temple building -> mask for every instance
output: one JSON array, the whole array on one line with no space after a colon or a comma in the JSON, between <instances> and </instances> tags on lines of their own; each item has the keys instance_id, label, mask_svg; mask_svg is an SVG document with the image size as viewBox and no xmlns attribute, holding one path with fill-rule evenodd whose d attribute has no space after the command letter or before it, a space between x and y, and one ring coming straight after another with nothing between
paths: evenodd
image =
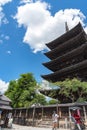
<instances>
[{"instance_id":1,"label":"temple building","mask_svg":"<svg viewBox=\"0 0 87 130\"><path fill-rule=\"evenodd\" d=\"M44 54L48 57L50 61L42 64L47 68L52 71L52 73L50 74L45 75L41 75L42 78L49 81L53 82L62 81L66 79L66 78L70 78L71 79L75 77L80 79L82 81L87 81L87 35L82 26L81 23L78 23L75 27L70 30L69 31L67 27L67 31L61 36L54 40L49 43L46 44L46 46L51 50L45 53Z\"/></svg>"},{"instance_id":2,"label":"temple building","mask_svg":"<svg viewBox=\"0 0 87 130\"><path fill-rule=\"evenodd\" d=\"M8 110L12 110L11 104L11 100L3 94L0 94L0 111Z\"/></svg>"}]
</instances>

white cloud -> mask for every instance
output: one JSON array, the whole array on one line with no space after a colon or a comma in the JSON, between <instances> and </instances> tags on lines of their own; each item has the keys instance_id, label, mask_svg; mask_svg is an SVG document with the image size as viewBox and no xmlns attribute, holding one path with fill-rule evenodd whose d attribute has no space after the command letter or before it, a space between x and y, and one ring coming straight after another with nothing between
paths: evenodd
<instances>
[{"instance_id":1,"label":"white cloud","mask_svg":"<svg viewBox=\"0 0 87 130\"><path fill-rule=\"evenodd\" d=\"M0 79L0 92L3 93L8 89L8 87L9 83L7 83L4 81Z\"/></svg>"},{"instance_id":2,"label":"white cloud","mask_svg":"<svg viewBox=\"0 0 87 130\"><path fill-rule=\"evenodd\" d=\"M3 21L4 17L4 13L2 11L2 7L0 7L0 26Z\"/></svg>"},{"instance_id":3,"label":"white cloud","mask_svg":"<svg viewBox=\"0 0 87 130\"><path fill-rule=\"evenodd\" d=\"M9 40L11 38L7 35L1 34L0 37L0 43L3 43L4 40Z\"/></svg>"},{"instance_id":4,"label":"white cloud","mask_svg":"<svg viewBox=\"0 0 87 130\"><path fill-rule=\"evenodd\" d=\"M9 40L11 38L9 36L5 36L5 40Z\"/></svg>"},{"instance_id":5,"label":"white cloud","mask_svg":"<svg viewBox=\"0 0 87 130\"><path fill-rule=\"evenodd\" d=\"M44 90L57 89L59 89L59 87L51 83L46 80L42 80L42 83L40 85L41 89Z\"/></svg>"},{"instance_id":6,"label":"white cloud","mask_svg":"<svg viewBox=\"0 0 87 130\"><path fill-rule=\"evenodd\" d=\"M9 51L6 51L7 54L11 54L11 51L7 50Z\"/></svg>"},{"instance_id":7,"label":"white cloud","mask_svg":"<svg viewBox=\"0 0 87 130\"><path fill-rule=\"evenodd\" d=\"M9 21L5 18L5 14L3 12L3 6L9 2L13 1L11 0L0 0L0 26L2 23L7 24L8 22Z\"/></svg>"},{"instance_id":8,"label":"white cloud","mask_svg":"<svg viewBox=\"0 0 87 130\"><path fill-rule=\"evenodd\" d=\"M52 89L50 86L49 82L45 80L42 80L41 87L44 91L46 89L47 90Z\"/></svg>"},{"instance_id":9,"label":"white cloud","mask_svg":"<svg viewBox=\"0 0 87 130\"><path fill-rule=\"evenodd\" d=\"M24 26L26 28L26 32L23 39L23 42L28 44L30 46L34 53L38 51L42 51L42 50L46 49L45 43L47 43L53 40L65 32L65 24L66 20L70 29L75 26L78 22L81 22L83 26L84 25L84 21L85 17L83 13L80 10L76 9L69 9L61 10L57 12L56 12L54 16L53 17L50 11L49 12L49 7L50 7L47 3L38 1L35 3L28 3L24 5L19 6L17 12L17 13L14 18L17 20L19 27L22 26Z\"/></svg>"},{"instance_id":10,"label":"white cloud","mask_svg":"<svg viewBox=\"0 0 87 130\"><path fill-rule=\"evenodd\" d=\"M4 40L9 40L11 38L7 35L2 34L1 33L0 38L6 39Z\"/></svg>"},{"instance_id":11,"label":"white cloud","mask_svg":"<svg viewBox=\"0 0 87 130\"><path fill-rule=\"evenodd\" d=\"M5 5L7 3L13 1L11 0L0 0L0 6Z\"/></svg>"},{"instance_id":12,"label":"white cloud","mask_svg":"<svg viewBox=\"0 0 87 130\"><path fill-rule=\"evenodd\" d=\"M85 32L87 33L87 25L85 28Z\"/></svg>"},{"instance_id":13,"label":"white cloud","mask_svg":"<svg viewBox=\"0 0 87 130\"><path fill-rule=\"evenodd\" d=\"M34 1L32 0L21 0L21 2L19 3L23 4L28 3L32 3Z\"/></svg>"}]
</instances>

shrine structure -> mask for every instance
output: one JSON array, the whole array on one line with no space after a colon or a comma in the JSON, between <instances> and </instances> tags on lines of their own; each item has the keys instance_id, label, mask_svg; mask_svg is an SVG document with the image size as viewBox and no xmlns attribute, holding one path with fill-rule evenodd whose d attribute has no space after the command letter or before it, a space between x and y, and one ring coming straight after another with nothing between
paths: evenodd
<instances>
[{"instance_id":1,"label":"shrine structure","mask_svg":"<svg viewBox=\"0 0 87 130\"><path fill-rule=\"evenodd\" d=\"M87 36L81 24L79 22L75 27L70 30L69 30L67 26L67 32L58 38L51 42L45 45L51 50L50 51L45 53L45 55L51 60L48 62L42 64L54 73L52 73L47 75L42 75L42 78L49 81L54 82L65 80L67 78L71 78L76 77L86 81L87 79ZM49 105L43 106L44 105L37 106L37 103L35 106L31 106L27 108L17 108L13 109L13 113L14 123L20 124L23 125L29 125L41 127L46 127L51 126L52 129L52 121L51 116L52 118L52 113L55 109L59 115L59 123L58 121L59 128L65 128L63 129L71 128L70 118L69 117L71 116L70 109L68 108L72 107L76 107L76 106L81 108L81 115L85 120L86 122L87 118L87 102L80 103L74 102L76 103L71 103L71 101L66 99L66 97L64 97L64 95L59 94L59 89L53 91L55 91L55 93L53 97L54 98L63 100L61 104L58 103L53 105ZM49 95L52 90L41 90L39 91L45 95ZM65 101L67 100L68 102Z\"/></svg>"}]
</instances>

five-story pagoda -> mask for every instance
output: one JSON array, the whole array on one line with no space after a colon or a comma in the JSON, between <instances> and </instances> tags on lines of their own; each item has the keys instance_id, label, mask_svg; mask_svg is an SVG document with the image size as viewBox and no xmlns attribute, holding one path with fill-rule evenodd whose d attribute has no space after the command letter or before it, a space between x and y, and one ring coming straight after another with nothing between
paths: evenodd
<instances>
[{"instance_id":1,"label":"five-story pagoda","mask_svg":"<svg viewBox=\"0 0 87 130\"><path fill-rule=\"evenodd\" d=\"M47 68L53 72L51 74L43 75L41 77L46 80L53 82L61 81L66 79L67 78L72 78L74 77L79 78L86 81L87 79L87 36L81 24L82 23L78 23L75 27L70 30L69 30L61 36L51 42L47 44L46 43L47 47L51 50L49 52L43 53L51 60L48 62L42 64Z\"/></svg>"}]
</instances>

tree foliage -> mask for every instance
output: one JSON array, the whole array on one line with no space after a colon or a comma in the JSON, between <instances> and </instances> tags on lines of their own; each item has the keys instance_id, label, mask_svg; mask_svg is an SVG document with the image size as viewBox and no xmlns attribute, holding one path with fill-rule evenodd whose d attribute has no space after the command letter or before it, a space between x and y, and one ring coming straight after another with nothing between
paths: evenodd
<instances>
[{"instance_id":1,"label":"tree foliage","mask_svg":"<svg viewBox=\"0 0 87 130\"><path fill-rule=\"evenodd\" d=\"M45 104L46 102L46 100L44 96L38 94L37 91L36 91L39 86L38 84L37 86L37 83L32 74L33 73L28 73L26 74L21 74L19 79L17 80L10 81L8 89L5 93L5 95L11 99L12 101L12 105L14 108L17 107L28 107L33 104L36 103Z\"/></svg>"},{"instance_id":2,"label":"tree foliage","mask_svg":"<svg viewBox=\"0 0 87 130\"><path fill-rule=\"evenodd\" d=\"M56 100L53 99L49 100L48 104L50 105L53 104L57 104L59 102Z\"/></svg>"},{"instance_id":3,"label":"tree foliage","mask_svg":"<svg viewBox=\"0 0 87 130\"><path fill-rule=\"evenodd\" d=\"M55 84L60 87L59 94L62 95L64 96L62 97L66 97L66 100L70 102L74 102L79 101L77 102L86 101L87 99L87 82L82 82L79 80L75 78L71 79L73 80L67 79L65 80L60 82L56 82Z\"/></svg>"}]
</instances>

